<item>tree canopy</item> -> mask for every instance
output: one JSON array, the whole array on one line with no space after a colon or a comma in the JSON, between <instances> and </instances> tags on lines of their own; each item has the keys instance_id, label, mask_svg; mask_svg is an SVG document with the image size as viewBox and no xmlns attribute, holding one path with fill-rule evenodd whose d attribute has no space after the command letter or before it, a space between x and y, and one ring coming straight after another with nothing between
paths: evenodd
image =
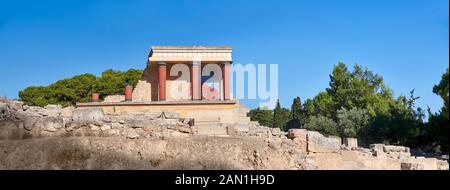
<instances>
[{"instance_id":1,"label":"tree canopy","mask_svg":"<svg viewBox=\"0 0 450 190\"><path fill-rule=\"evenodd\" d=\"M84 74L60 80L47 86L34 86L28 87L19 92L19 99L28 105L37 106L45 106L49 104L59 104L63 106L69 106L74 105L78 102L89 102L91 93L96 92L100 94L100 98L104 98L108 95L118 94L123 93L124 86L127 84L136 85L142 74L143 70L131 69L125 72L109 69L104 71L100 77L90 74Z\"/></svg>"},{"instance_id":2,"label":"tree canopy","mask_svg":"<svg viewBox=\"0 0 450 190\"><path fill-rule=\"evenodd\" d=\"M343 63L339 62L333 69L330 75L329 87L315 96L302 102L298 96L293 101L290 112L290 117L280 118L283 109L278 102L276 107L273 111L267 110L255 117L255 112L261 112L260 108L252 110L254 114L250 114L252 120L261 121L271 127L278 127L285 130L292 128L303 128L318 131L326 135L331 135L343 137L357 137L361 145L366 146L372 143L382 143L398 145L403 145L425 149L432 147L438 151L448 152L448 136L449 126L448 119L449 91L448 68L443 75L440 82L433 87L433 91L443 99L444 105L440 112L434 114L429 111L429 123L424 122L425 115L423 110L415 105L418 98L414 94L413 88L408 96L401 95L395 98L393 92L385 83L381 76L356 63L351 70ZM269 118L274 118L271 122Z\"/></svg>"}]
</instances>

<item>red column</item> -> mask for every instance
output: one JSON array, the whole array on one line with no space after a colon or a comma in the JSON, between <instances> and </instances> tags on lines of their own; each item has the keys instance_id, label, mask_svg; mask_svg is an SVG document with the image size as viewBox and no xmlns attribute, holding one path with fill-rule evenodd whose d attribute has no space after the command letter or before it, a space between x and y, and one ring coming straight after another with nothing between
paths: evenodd
<instances>
[{"instance_id":1,"label":"red column","mask_svg":"<svg viewBox=\"0 0 450 190\"><path fill-rule=\"evenodd\" d=\"M200 72L200 67L201 67L199 63L195 63L195 61L192 65L191 79L192 85L191 84L192 95L192 99L195 100L200 100L201 98L201 89Z\"/></svg>"},{"instance_id":2,"label":"red column","mask_svg":"<svg viewBox=\"0 0 450 190\"><path fill-rule=\"evenodd\" d=\"M92 93L91 96L91 101L94 102L98 102L99 100L99 94L97 93Z\"/></svg>"},{"instance_id":3,"label":"red column","mask_svg":"<svg viewBox=\"0 0 450 190\"><path fill-rule=\"evenodd\" d=\"M166 72L167 64L162 62L158 64L158 68L159 82L159 100L161 101L165 101L166 99Z\"/></svg>"},{"instance_id":4,"label":"red column","mask_svg":"<svg viewBox=\"0 0 450 190\"><path fill-rule=\"evenodd\" d=\"M124 92L125 96L125 101L132 101L132 96L133 86L131 85L126 85Z\"/></svg>"},{"instance_id":5,"label":"red column","mask_svg":"<svg viewBox=\"0 0 450 190\"><path fill-rule=\"evenodd\" d=\"M231 64L227 62L225 62L222 66L223 84L224 101L225 100L229 100L230 98L230 68Z\"/></svg>"}]
</instances>

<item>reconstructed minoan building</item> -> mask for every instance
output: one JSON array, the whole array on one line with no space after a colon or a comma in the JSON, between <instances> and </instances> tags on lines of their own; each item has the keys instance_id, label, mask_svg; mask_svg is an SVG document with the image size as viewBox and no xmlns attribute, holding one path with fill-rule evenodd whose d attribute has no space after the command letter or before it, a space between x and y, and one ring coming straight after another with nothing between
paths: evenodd
<instances>
[{"instance_id":1,"label":"reconstructed minoan building","mask_svg":"<svg viewBox=\"0 0 450 190\"><path fill-rule=\"evenodd\" d=\"M153 46L150 51L146 67L141 78L134 89L125 89L125 95L106 96L103 102L78 103L77 106L82 108L87 107L99 107L108 113L117 112L136 111L155 112L166 111L179 113L181 117L194 119L196 123L203 122L214 122L231 124L239 122L249 122L249 118L245 117L248 109L239 104L238 100L233 99L230 93L230 84L232 57L232 48L228 46Z\"/></svg>"}]
</instances>

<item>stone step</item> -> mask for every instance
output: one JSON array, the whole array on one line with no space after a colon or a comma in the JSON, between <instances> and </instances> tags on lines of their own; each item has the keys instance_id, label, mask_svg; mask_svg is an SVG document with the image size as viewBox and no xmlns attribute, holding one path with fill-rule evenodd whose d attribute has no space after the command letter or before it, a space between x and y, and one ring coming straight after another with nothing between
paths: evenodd
<instances>
[{"instance_id":1,"label":"stone step","mask_svg":"<svg viewBox=\"0 0 450 190\"><path fill-rule=\"evenodd\" d=\"M199 117L201 118L196 118L194 121L194 126L221 126L221 121L220 117Z\"/></svg>"},{"instance_id":2,"label":"stone step","mask_svg":"<svg viewBox=\"0 0 450 190\"><path fill-rule=\"evenodd\" d=\"M219 136L228 135L226 127L216 126L210 126L204 125L206 126L193 126L192 128L196 133L194 134L200 135L215 136Z\"/></svg>"},{"instance_id":3,"label":"stone step","mask_svg":"<svg viewBox=\"0 0 450 190\"><path fill-rule=\"evenodd\" d=\"M194 126L222 126L222 123L213 121L195 121Z\"/></svg>"},{"instance_id":4,"label":"stone step","mask_svg":"<svg viewBox=\"0 0 450 190\"><path fill-rule=\"evenodd\" d=\"M204 122L202 121L208 122L212 121L219 122L221 121L220 117L199 117L195 118L196 123L197 121L200 122Z\"/></svg>"}]
</instances>

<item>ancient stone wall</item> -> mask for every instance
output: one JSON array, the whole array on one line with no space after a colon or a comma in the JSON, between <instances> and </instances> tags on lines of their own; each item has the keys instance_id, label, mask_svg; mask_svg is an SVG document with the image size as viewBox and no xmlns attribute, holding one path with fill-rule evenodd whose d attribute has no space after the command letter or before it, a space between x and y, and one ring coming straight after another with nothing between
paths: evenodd
<instances>
[{"instance_id":1,"label":"ancient stone wall","mask_svg":"<svg viewBox=\"0 0 450 190\"><path fill-rule=\"evenodd\" d=\"M142 101L140 102L149 101L157 101L158 99L158 71L156 66L152 65L153 66L147 65L147 67L145 68L141 78L138 82L136 86L133 91L132 98L133 101Z\"/></svg>"},{"instance_id":2,"label":"ancient stone wall","mask_svg":"<svg viewBox=\"0 0 450 190\"><path fill-rule=\"evenodd\" d=\"M255 122L243 122L215 127L225 134L219 136L213 133L202 134L198 127L189 125L190 120L181 118L179 114L168 112L139 112L105 113L102 109L96 108L79 109L71 107L63 108L57 105L49 105L44 108L24 105L23 102L0 99L0 169L177 169L317 169L361 169L378 170L382 169L397 170L448 170L448 158L441 157L427 158L413 155L408 147L379 144L374 144L367 148L358 147L356 139L341 139L337 137L327 137L317 132L303 129L292 129L286 133L277 128L261 127Z\"/></svg>"}]
</instances>

